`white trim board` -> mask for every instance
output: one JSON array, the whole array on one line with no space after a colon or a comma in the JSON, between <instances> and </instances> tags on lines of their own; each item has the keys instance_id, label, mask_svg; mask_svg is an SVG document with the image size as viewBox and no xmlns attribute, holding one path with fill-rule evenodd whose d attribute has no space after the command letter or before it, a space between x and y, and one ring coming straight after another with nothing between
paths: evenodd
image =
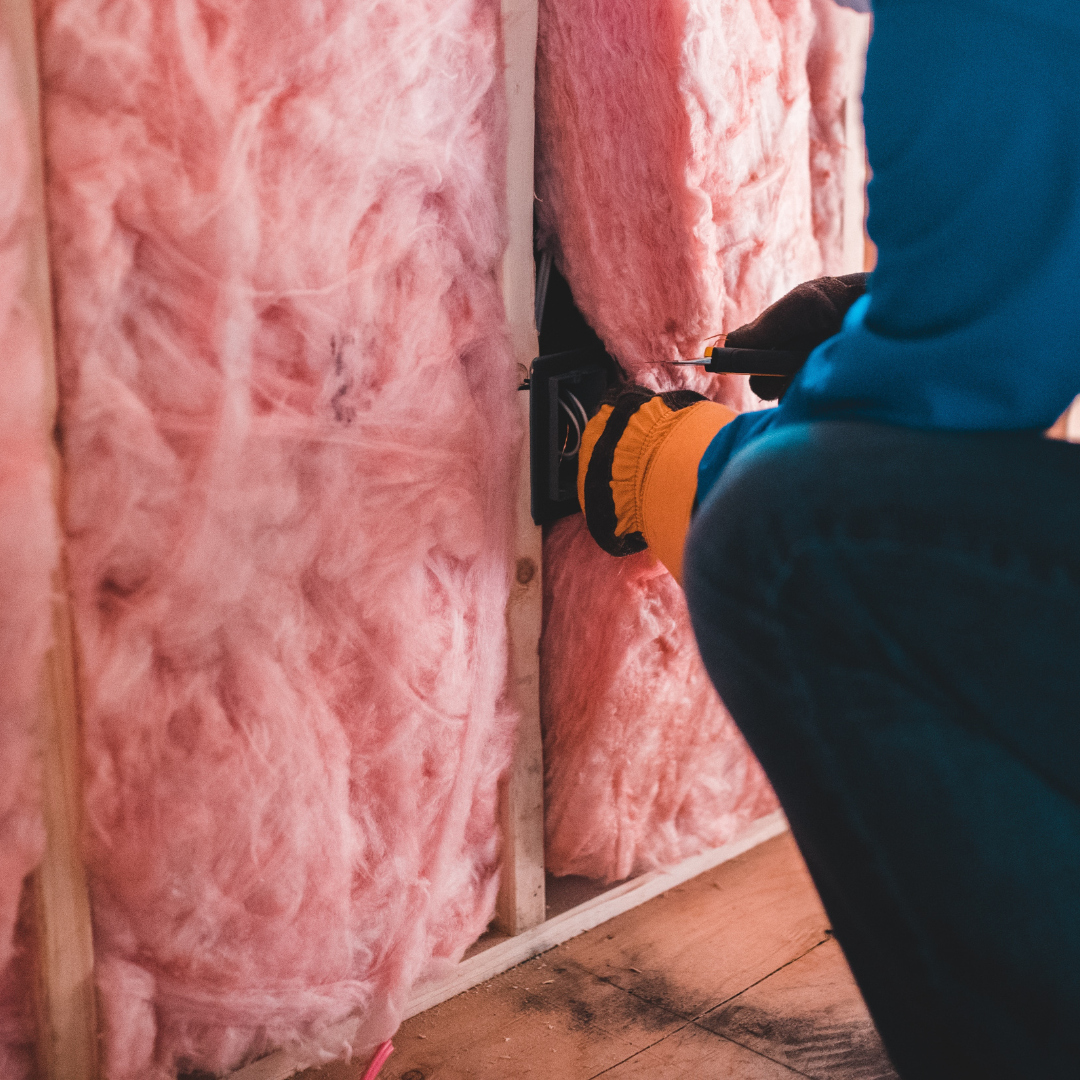
<instances>
[{"instance_id":1,"label":"white trim board","mask_svg":"<svg viewBox=\"0 0 1080 1080\"><path fill-rule=\"evenodd\" d=\"M416 988L402 1019L408 1019L631 909L692 878L742 854L761 843L786 831L789 826L781 810L756 821L731 842L687 859L666 870L658 870L641 875L531 929L499 943L461 962L448 977ZM299 1071L337 1059L349 1053L360 1021L355 1016L330 1026L315 1038L291 1045L230 1074L232 1080L286 1080Z\"/></svg>"}]
</instances>

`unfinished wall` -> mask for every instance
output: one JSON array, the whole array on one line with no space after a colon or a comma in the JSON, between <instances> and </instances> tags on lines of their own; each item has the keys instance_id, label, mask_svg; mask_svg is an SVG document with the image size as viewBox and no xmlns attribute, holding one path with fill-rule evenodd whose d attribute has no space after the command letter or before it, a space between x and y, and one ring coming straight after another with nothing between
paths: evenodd
<instances>
[{"instance_id":1,"label":"unfinished wall","mask_svg":"<svg viewBox=\"0 0 1080 1080\"><path fill-rule=\"evenodd\" d=\"M109 0L44 0L40 8L52 248L57 292L69 554L81 657L88 865L110 1080L161 1078L187 1068L220 1071L359 1010L358 1051L391 1035L415 979L460 952L483 930L492 909L497 872L496 783L508 760L513 717L502 702L514 384L495 272L505 243L498 5L490 0Z\"/></svg>"},{"instance_id":2,"label":"unfinished wall","mask_svg":"<svg viewBox=\"0 0 1080 1080\"><path fill-rule=\"evenodd\" d=\"M840 268L844 139L843 97L860 51L861 17L824 0L542 0L538 78L537 192L543 242L552 247L583 313L632 379L655 387L690 386L739 409L757 406L744 379L663 367L662 360L700 356L706 338L744 323L798 282ZM544 544L546 615L542 653L549 870L614 880L722 843L750 821L775 807L774 798L698 662L681 590L648 554L615 561L591 542L579 515L552 526Z\"/></svg>"},{"instance_id":3,"label":"unfinished wall","mask_svg":"<svg viewBox=\"0 0 1080 1080\"><path fill-rule=\"evenodd\" d=\"M28 265L28 236L32 203L29 190L31 167L26 121L16 95L12 54L0 21L0 220L0 659L0 761L4 773L0 788L0 1080L19 1080L30 1073L34 1036L27 877L41 859L45 839L41 808L37 709L43 662L50 631L50 574L56 558L57 539L45 434L44 367L37 324L25 296Z\"/></svg>"}]
</instances>

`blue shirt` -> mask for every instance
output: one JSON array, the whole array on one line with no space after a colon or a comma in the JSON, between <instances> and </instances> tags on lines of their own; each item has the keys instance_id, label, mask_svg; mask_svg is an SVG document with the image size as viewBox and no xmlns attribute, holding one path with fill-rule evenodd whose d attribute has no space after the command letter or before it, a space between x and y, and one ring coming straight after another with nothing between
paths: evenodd
<instances>
[{"instance_id":1,"label":"blue shirt","mask_svg":"<svg viewBox=\"0 0 1080 1080\"><path fill-rule=\"evenodd\" d=\"M850 310L841 333L815 350L778 407L737 417L714 438L699 466L698 500L703 500L733 455L753 439L781 424L829 419L859 419L926 429L977 430L1042 430L1051 425L1080 391L1080 0L875 0L874 32L868 56L863 105L870 167L868 231L878 246L878 262L867 294Z\"/></svg>"}]
</instances>

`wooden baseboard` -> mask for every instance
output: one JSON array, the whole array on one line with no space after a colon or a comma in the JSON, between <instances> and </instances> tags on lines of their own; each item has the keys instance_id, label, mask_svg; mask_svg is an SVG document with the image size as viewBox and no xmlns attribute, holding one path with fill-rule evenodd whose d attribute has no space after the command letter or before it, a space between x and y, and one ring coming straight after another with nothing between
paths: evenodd
<instances>
[{"instance_id":1,"label":"wooden baseboard","mask_svg":"<svg viewBox=\"0 0 1080 1080\"><path fill-rule=\"evenodd\" d=\"M730 860L787 830L787 821L780 810L758 820L732 842L687 859L669 869L647 873L622 884L515 937L503 940L461 962L446 978L417 987L402 1019L418 1014L667 891L673 887ZM316 1038L289 1046L232 1073L231 1080L285 1080L301 1070L340 1058L347 1053L360 1023L355 1016L330 1026Z\"/></svg>"}]
</instances>

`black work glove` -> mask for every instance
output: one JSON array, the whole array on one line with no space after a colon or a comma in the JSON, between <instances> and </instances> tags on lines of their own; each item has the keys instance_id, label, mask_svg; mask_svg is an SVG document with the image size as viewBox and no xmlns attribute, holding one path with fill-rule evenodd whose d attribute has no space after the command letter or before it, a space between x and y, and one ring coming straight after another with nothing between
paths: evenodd
<instances>
[{"instance_id":1,"label":"black work glove","mask_svg":"<svg viewBox=\"0 0 1080 1080\"><path fill-rule=\"evenodd\" d=\"M803 362L817 346L840 331L845 316L852 305L866 291L867 273L855 273L839 277L822 277L799 285L760 314L758 318L728 334L725 343L726 347L783 350L803 355ZM750 389L762 400L777 400L783 397L795 376L761 376L750 377Z\"/></svg>"}]
</instances>

